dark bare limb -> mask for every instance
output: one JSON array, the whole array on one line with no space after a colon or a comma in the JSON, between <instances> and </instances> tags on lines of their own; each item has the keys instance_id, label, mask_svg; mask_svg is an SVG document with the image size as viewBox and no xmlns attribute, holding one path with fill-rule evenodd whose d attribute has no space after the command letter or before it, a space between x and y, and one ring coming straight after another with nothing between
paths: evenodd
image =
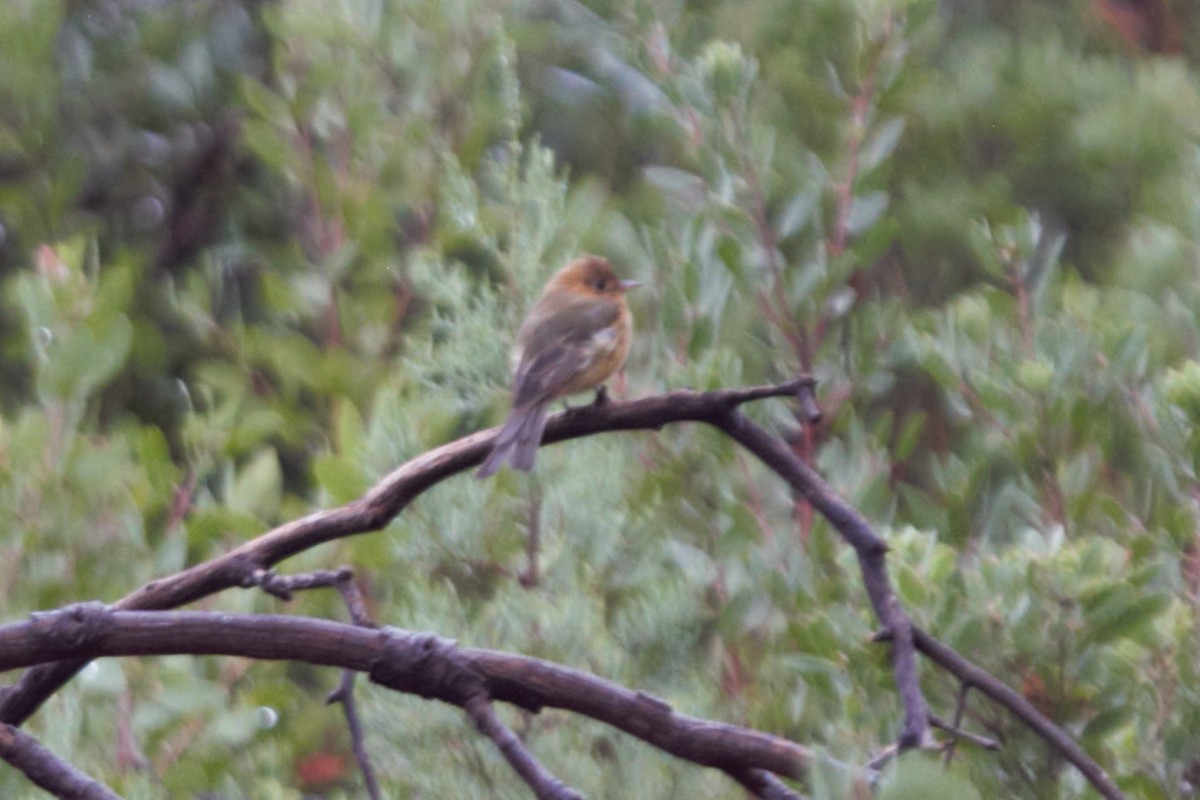
<instances>
[{"instance_id":1,"label":"dark bare limb","mask_svg":"<svg viewBox=\"0 0 1200 800\"><path fill-rule=\"evenodd\" d=\"M539 800L583 800L583 796L565 785L543 767L532 755L513 731L498 718L490 700L482 692L465 700L464 707L479 731L492 740L513 769L534 791Z\"/></svg>"},{"instance_id":2,"label":"dark bare limb","mask_svg":"<svg viewBox=\"0 0 1200 800\"><path fill-rule=\"evenodd\" d=\"M771 773L761 770L747 770L743 773L733 773L732 776L748 791L761 800L805 800L802 795L789 787Z\"/></svg>"},{"instance_id":3,"label":"dark bare limb","mask_svg":"<svg viewBox=\"0 0 1200 800\"><path fill-rule=\"evenodd\" d=\"M690 421L711 424L744 445L813 504L856 551L868 596L890 645L893 671L906 714L899 741L902 746L923 745L928 739L928 709L918 683L914 653L916 647L938 665L970 683L1015 714L1072 763L1109 800L1123 796L1103 770L1074 741L1015 692L913 626L897 601L885 568L886 546L864 519L779 441L736 410L744 403L776 396L803 400L814 384L811 378L803 377L777 385L706 392L683 390L627 402L611 402L558 413L549 420L542 444L609 431L658 429L669 423ZM122 610L173 609L231 587L256 585L255 575L287 558L322 543L383 528L418 495L444 479L478 465L489 451L496 429L488 429L431 450L398 467L361 498L339 508L317 512L274 529L224 555L140 588L113 606ZM87 662L76 659L34 668L0 699L0 721L19 725ZM671 752L662 742L652 742ZM771 770L788 776L793 772Z\"/></svg>"},{"instance_id":4,"label":"dark bare limb","mask_svg":"<svg viewBox=\"0 0 1200 800\"><path fill-rule=\"evenodd\" d=\"M901 748L929 745L928 722L929 711L918 681L911 622L900 607L887 574L885 558L887 546L859 513L846 502L780 440L752 422L734 407L724 415L710 422L752 452L809 501L841 534L856 551L866 591L877 617L884 625L891 643L893 672L905 710L905 722L899 741Z\"/></svg>"},{"instance_id":5,"label":"dark bare limb","mask_svg":"<svg viewBox=\"0 0 1200 800\"><path fill-rule=\"evenodd\" d=\"M354 692L354 685L357 674L354 670L344 669L338 687L329 693L326 699L326 703L337 703L341 705L351 739L351 746L363 778L363 783L370 800L378 800L383 797L365 741L365 736Z\"/></svg>"},{"instance_id":6,"label":"dark bare limb","mask_svg":"<svg viewBox=\"0 0 1200 800\"><path fill-rule=\"evenodd\" d=\"M338 508L316 512L278 527L222 555L165 578L152 581L119 600L113 607L122 610L164 610L183 606L226 589L259 585L259 572L322 543L383 528L418 495L443 480L479 464L489 451L496 428L476 433L425 452L390 473L364 496ZM682 390L624 403L608 402L556 414L548 421L544 444L614 430L656 430L671 422L706 421L738 405L771 397L793 397L813 383L812 378L802 377L782 384L704 393ZM39 667L26 673L17 685L0 697L0 722L21 725L43 702L78 672L86 662L71 661Z\"/></svg>"},{"instance_id":7,"label":"dark bare limb","mask_svg":"<svg viewBox=\"0 0 1200 800\"><path fill-rule=\"evenodd\" d=\"M959 679L964 685L975 689L1005 708L1041 737L1079 770L1100 794L1110 800L1119 800L1125 796L1103 769L1090 758L1070 735L1042 714L1020 694L969 661L919 628L914 628L914 640L918 649L933 662Z\"/></svg>"},{"instance_id":8,"label":"dark bare limb","mask_svg":"<svg viewBox=\"0 0 1200 800\"><path fill-rule=\"evenodd\" d=\"M83 773L48 749L31 736L10 725L0 723L0 758L23 773L30 782L57 797L75 800L120 800L119 796L102 784Z\"/></svg>"},{"instance_id":9,"label":"dark bare limb","mask_svg":"<svg viewBox=\"0 0 1200 800\"><path fill-rule=\"evenodd\" d=\"M676 713L665 702L580 671L530 657L482 649L460 648L447 640L392 628L373 629L322 620L272 615L239 615L204 612L113 612L96 603L40 615L31 621L0 626L0 672L61 659L181 654L238 656L266 660L292 660L368 673L372 681L387 688L464 707L474 698L503 701L535 712L547 707L568 710L601 721L687 761L723 770L739 780L754 780L765 787L769 782L749 775L755 769L795 778L803 778L812 759L811 751L796 743L753 730ZM482 717L473 713L477 726Z\"/></svg>"}]
</instances>

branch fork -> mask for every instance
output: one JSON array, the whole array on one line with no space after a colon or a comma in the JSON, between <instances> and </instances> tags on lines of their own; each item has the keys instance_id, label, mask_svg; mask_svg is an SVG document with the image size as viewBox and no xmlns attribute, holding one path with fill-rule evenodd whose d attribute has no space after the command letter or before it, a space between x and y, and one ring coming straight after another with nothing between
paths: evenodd
<instances>
[{"instance_id":1,"label":"branch fork","mask_svg":"<svg viewBox=\"0 0 1200 800\"><path fill-rule=\"evenodd\" d=\"M798 796L769 773L799 778L812 757L808 750L791 742L674 713L667 704L585 674L515 656L460 649L448 640L386 629L369 631L370 621L353 611L360 633L387 647L389 658L346 667L368 670L375 682L461 705L542 798L576 798L526 754L509 755L510 742L488 711L493 697L531 709L554 704L618 726L675 755L723 770L760 797L794 798ZM865 591L891 649L890 660L904 713L897 749L928 745L931 715L918 681L915 652L1010 710L1072 764L1108 800L1124 797L1106 773L1062 730L1011 689L913 625L898 602L886 569L887 546L865 519L778 438L752 422L739 408L744 403L770 398L791 398L799 405L799 417L812 422L819 418L810 375L779 384L708 392L681 390L630 401L595 404L552 415L547 424L542 445L603 432L658 429L677 422L701 422L716 428L751 452L826 518L857 553ZM394 470L359 500L286 523L221 556L150 583L107 608L98 604L76 606L33 619L43 656L32 661L10 662L7 669L59 657L66 660L34 667L0 697L0 723L19 725L93 657L107 654L89 646L112 637L125 612L152 611L157 626L182 625L193 616L161 613L236 586L258 586L282 599L303 588L353 586L346 570L303 579L282 579L270 571L277 563L322 543L383 528L417 496L439 482L478 465L490 450L497 429L485 430L432 449ZM240 631L236 617L221 615L225 631L212 641L222 643ZM224 652L215 642L204 649L195 638L191 653Z\"/></svg>"}]
</instances>

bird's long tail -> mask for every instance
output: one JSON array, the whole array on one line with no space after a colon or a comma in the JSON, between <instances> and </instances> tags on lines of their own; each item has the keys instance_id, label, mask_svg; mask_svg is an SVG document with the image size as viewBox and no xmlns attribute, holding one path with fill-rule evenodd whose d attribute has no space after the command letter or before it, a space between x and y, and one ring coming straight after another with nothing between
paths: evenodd
<instances>
[{"instance_id":1,"label":"bird's long tail","mask_svg":"<svg viewBox=\"0 0 1200 800\"><path fill-rule=\"evenodd\" d=\"M515 469L527 471L533 467L538 447L541 441L546 422L546 410L545 403L536 403L526 407L514 408L505 424L495 438L493 449L476 473L476 478L485 478L496 472L506 461Z\"/></svg>"}]
</instances>

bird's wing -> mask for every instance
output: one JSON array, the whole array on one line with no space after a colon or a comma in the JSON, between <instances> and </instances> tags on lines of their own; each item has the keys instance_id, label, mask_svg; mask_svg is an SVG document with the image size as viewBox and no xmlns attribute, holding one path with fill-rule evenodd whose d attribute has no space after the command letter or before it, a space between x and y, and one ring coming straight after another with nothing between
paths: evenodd
<instances>
[{"instance_id":1,"label":"bird's wing","mask_svg":"<svg viewBox=\"0 0 1200 800\"><path fill-rule=\"evenodd\" d=\"M514 381L514 406L522 406L558 396L558 390L569 384L574 376L590 367L599 350L609 346L616 333L614 326L619 316L619 306L614 302L585 301L568 301L549 311L533 310L518 335L524 347Z\"/></svg>"}]
</instances>

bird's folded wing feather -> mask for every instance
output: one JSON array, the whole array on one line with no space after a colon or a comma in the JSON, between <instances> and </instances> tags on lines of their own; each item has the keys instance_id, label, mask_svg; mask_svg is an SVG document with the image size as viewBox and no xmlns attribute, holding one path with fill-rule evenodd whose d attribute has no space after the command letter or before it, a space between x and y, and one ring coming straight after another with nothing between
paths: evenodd
<instances>
[{"instance_id":1,"label":"bird's folded wing feather","mask_svg":"<svg viewBox=\"0 0 1200 800\"><path fill-rule=\"evenodd\" d=\"M568 385L574 376L588 369L598 354L611 348L617 336L616 325L620 308L614 303L584 300L568 302L546 313L538 313L536 307L517 335L524 348L514 381L514 406L522 406L558 396L558 390Z\"/></svg>"}]
</instances>

